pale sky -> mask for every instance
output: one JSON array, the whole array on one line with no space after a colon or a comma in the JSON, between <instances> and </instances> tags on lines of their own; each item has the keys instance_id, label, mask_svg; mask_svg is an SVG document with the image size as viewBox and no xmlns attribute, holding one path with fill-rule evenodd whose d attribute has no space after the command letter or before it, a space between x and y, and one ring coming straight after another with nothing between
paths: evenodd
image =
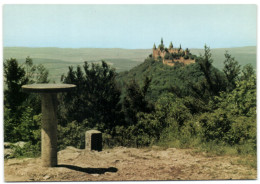
<instances>
[{"instance_id":1,"label":"pale sky","mask_svg":"<svg viewBox=\"0 0 260 184\"><path fill-rule=\"evenodd\" d=\"M151 49L154 43L159 44L162 37L166 46L172 41L174 46L178 46L181 44L183 48L201 48L206 44L212 48L223 48L247 46L256 46L257 40L256 30L257 14L257 5L154 5L27 5L4 5L3 10L3 43L4 47L24 46L25 47L51 47L74 48L117 48L140 49Z\"/></svg>"}]
</instances>

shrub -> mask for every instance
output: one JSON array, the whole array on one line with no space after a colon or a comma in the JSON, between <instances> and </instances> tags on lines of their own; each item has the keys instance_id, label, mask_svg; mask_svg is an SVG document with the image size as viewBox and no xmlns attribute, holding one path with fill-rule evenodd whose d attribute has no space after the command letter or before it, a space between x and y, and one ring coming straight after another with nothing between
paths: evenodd
<instances>
[{"instance_id":1,"label":"shrub","mask_svg":"<svg viewBox=\"0 0 260 184\"><path fill-rule=\"evenodd\" d=\"M89 130L83 125L88 123L86 122L88 121L84 120L84 123L78 123L77 121L73 121L64 126L58 125L58 150L61 150L67 147L68 146L72 146L78 148L84 148L85 146L85 131Z\"/></svg>"},{"instance_id":2,"label":"shrub","mask_svg":"<svg viewBox=\"0 0 260 184\"><path fill-rule=\"evenodd\" d=\"M159 141L163 135L162 132L170 130L177 135L181 128L184 124L184 122L191 118L191 115L188 108L182 103L181 99L179 99L172 94L169 93L162 96L155 104L155 111L152 113L138 113L137 117L138 121L136 125L129 126L126 130L127 133L125 138L131 140L133 144L139 147L142 146L147 146L155 143Z\"/></svg>"},{"instance_id":3,"label":"shrub","mask_svg":"<svg viewBox=\"0 0 260 184\"><path fill-rule=\"evenodd\" d=\"M16 158L31 157L29 158L39 157L41 154L41 143L40 141L35 144L30 143L32 142L28 142L23 146L25 147L15 146L13 144L12 148L14 151L12 155L12 156Z\"/></svg>"},{"instance_id":4,"label":"shrub","mask_svg":"<svg viewBox=\"0 0 260 184\"><path fill-rule=\"evenodd\" d=\"M210 113L206 113L202 114L199 120L200 123L203 128L203 138L204 138L206 142L211 141L221 142L222 141L227 141L227 135L231 128L231 123L232 123L228 117L227 116L226 112L219 110L214 111L216 112Z\"/></svg>"}]
</instances>

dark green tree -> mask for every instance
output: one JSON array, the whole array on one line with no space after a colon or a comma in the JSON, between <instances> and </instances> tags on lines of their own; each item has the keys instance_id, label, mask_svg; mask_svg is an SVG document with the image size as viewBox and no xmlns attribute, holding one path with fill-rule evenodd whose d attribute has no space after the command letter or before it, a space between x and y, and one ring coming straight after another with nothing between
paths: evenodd
<instances>
[{"instance_id":1,"label":"dark green tree","mask_svg":"<svg viewBox=\"0 0 260 184\"><path fill-rule=\"evenodd\" d=\"M240 72L240 66L237 61L236 61L234 57L232 57L226 50L224 63L224 67L223 71L226 77L229 84L228 86L228 90L230 91L234 89L236 85L235 81L236 82L239 76Z\"/></svg>"},{"instance_id":2,"label":"dark green tree","mask_svg":"<svg viewBox=\"0 0 260 184\"><path fill-rule=\"evenodd\" d=\"M62 125L65 125L69 122L76 121L80 123L84 121L86 122L85 127L94 128L98 129L102 131L108 130L112 130L116 125L123 123L121 119L121 106L119 102L121 93L117 87L115 80L116 73L115 70L110 68L106 62L102 61L101 65L92 63L91 68L87 62L85 62L83 67L84 73L79 65L76 71L73 70L73 67L69 67L68 75L62 77L62 83L68 83L77 85L77 89L67 94L63 94L59 97L62 99L59 109L60 113L60 117L62 120Z\"/></svg>"},{"instance_id":3,"label":"dark green tree","mask_svg":"<svg viewBox=\"0 0 260 184\"><path fill-rule=\"evenodd\" d=\"M151 82L151 78L147 77L146 77L144 81L144 83L143 87L140 87L135 80L132 80L128 85L127 83L126 91L126 95L123 101L123 108L125 116L125 120L127 125L135 125L137 122L137 114L140 112L149 113L151 112L153 108L151 104L147 101L146 96Z\"/></svg>"},{"instance_id":4,"label":"dark green tree","mask_svg":"<svg viewBox=\"0 0 260 184\"><path fill-rule=\"evenodd\" d=\"M7 59L4 63L4 118L4 140L13 142L19 140L20 138L19 134L16 129L16 127L18 127L20 123L20 118L22 115L23 110L22 105L25 100L28 96L28 94L24 93L21 88L23 84L27 84L29 80L26 76L26 73L24 69L18 63L16 59L10 58L12 59Z\"/></svg>"},{"instance_id":5,"label":"dark green tree","mask_svg":"<svg viewBox=\"0 0 260 184\"><path fill-rule=\"evenodd\" d=\"M23 67L19 66L19 65L16 59L10 58L12 59L7 59L4 63L4 81L5 85L4 94L4 103L5 107L9 108L11 112L11 113L15 113L17 111L18 107L22 105L22 104L28 96L29 95L23 92L22 91L21 86L26 84L30 81L29 80Z\"/></svg>"},{"instance_id":6,"label":"dark green tree","mask_svg":"<svg viewBox=\"0 0 260 184\"><path fill-rule=\"evenodd\" d=\"M213 96L219 96L220 91L226 91L227 86L226 81L223 74L218 70L212 66L213 60L211 56L210 49L210 48L205 45L204 50L204 54L197 58L196 62L199 64L200 70L203 74L203 78L198 82L190 85L195 95L195 97L202 99L206 104L210 101L208 100L214 100Z\"/></svg>"},{"instance_id":7,"label":"dark green tree","mask_svg":"<svg viewBox=\"0 0 260 184\"><path fill-rule=\"evenodd\" d=\"M27 82L31 84L34 83L33 76L34 78L34 74L36 70L36 67L37 66L33 65L33 60L28 56L25 61L24 66L25 64L26 77L27 77L29 81Z\"/></svg>"},{"instance_id":8,"label":"dark green tree","mask_svg":"<svg viewBox=\"0 0 260 184\"><path fill-rule=\"evenodd\" d=\"M242 74L240 78L240 80L249 80L255 73L255 72L251 64L248 64L244 66L242 70Z\"/></svg>"},{"instance_id":9,"label":"dark green tree","mask_svg":"<svg viewBox=\"0 0 260 184\"><path fill-rule=\"evenodd\" d=\"M26 57L25 63L19 65L16 59L7 59L4 63L4 114L4 129L5 133L4 137L5 141L15 142L16 141L32 141L32 143L37 143L36 139L32 130L38 130L40 125L39 124L39 120L32 119L40 114L40 105L41 104L39 96L35 94L30 94L22 92L22 85L29 84L37 82L35 79L36 72L39 79L44 79L43 82L48 82L48 73L46 69L42 65L39 71L43 71L40 73L37 72L37 66L34 65L32 60L30 57ZM28 136L23 136L26 134Z\"/></svg>"},{"instance_id":10,"label":"dark green tree","mask_svg":"<svg viewBox=\"0 0 260 184\"><path fill-rule=\"evenodd\" d=\"M50 80L48 79L49 71L41 64L37 65L36 67L35 82L38 83L49 83Z\"/></svg>"}]
</instances>

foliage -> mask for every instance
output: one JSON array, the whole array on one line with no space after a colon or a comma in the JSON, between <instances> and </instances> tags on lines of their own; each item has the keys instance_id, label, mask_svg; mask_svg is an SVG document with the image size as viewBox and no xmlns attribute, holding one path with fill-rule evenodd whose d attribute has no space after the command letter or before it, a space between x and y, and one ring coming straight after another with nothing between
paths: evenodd
<instances>
[{"instance_id":1,"label":"foliage","mask_svg":"<svg viewBox=\"0 0 260 184\"><path fill-rule=\"evenodd\" d=\"M33 110L31 107L27 107L29 108L25 108L25 109L23 112L20 121L22 122L16 127L14 127L14 130L21 136L19 140L22 140L28 142L30 141L33 144L35 144L40 141L41 132L40 128L41 124L41 120L42 114L36 115L34 115Z\"/></svg>"},{"instance_id":2,"label":"foliage","mask_svg":"<svg viewBox=\"0 0 260 184\"><path fill-rule=\"evenodd\" d=\"M234 89L236 84L235 83L239 76L240 72L240 66L237 61L236 61L234 57L232 57L226 50L225 56L224 67L223 71L226 77L229 84L229 89L230 87L229 91L230 90Z\"/></svg>"},{"instance_id":3,"label":"foliage","mask_svg":"<svg viewBox=\"0 0 260 184\"><path fill-rule=\"evenodd\" d=\"M28 145L23 148L15 148L15 156L26 156L39 155L40 149L40 124L41 120L40 107L40 99L38 95L25 93L22 90L22 85L29 84L37 82L48 82L48 71L41 65L35 66L31 58L27 57L24 64L18 64L17 60L12 58L8 59L4 62L4 76L5 80L4 97L4 140L9 142L26 141Z\"/></svg>"},{"instance_id":4,"label":"foliage","mask_svg":"<svg viewBox=\"0 0 260 184\"><path fill-rule=\"evenodd\" d=\"M84 148L84 134L86 130L95 129L102 131L105 145L110 146L116 146L120 145L137 147L148 146L156 144L184 148L196 148L221 154L229 151L235 154L256 154L256 78L252 66L246 65L239 76L240 67L234 58L226 52L223 71L216 69L213 65L210 48L205 46L203 55L198 57L189 53L185 57L197 59L194 64L186 65L175 63L175 67L170 67L149 57L141 64L127 72L118 74L103 61L101 65L84 63L83 68L79 66L74 71L73 67L68 67L68 73L62 76L61 82L78 85L75 91L59 95L60 103L59 107L58 144L60 150L70 145L79 148ZM35 149L35 154L39 152L40 136L39 128L41 116L39 109L39 97L30 95L10 103L19 104L14 107L9 104L11 96L5 95L4 121L5 140L14 142L20 140L29 141L26 149L16 148L16 155L29 155ZM21 84L43 81L47 82L48 74L44 68L34 66L29 56L24 65L19 65L14 58L5 63L5 77L7 94L22 95ZM186 54L179 48L180 53L168 54L166 58L178 58ZM37 78L36 72L40 73L41 78ZM163 40L159 46L164 49ZM11 78L16 78L15 83Z\"/></svg>"},{"instance_id":5,"label":"foliage","mask_svg":"<svg viewBox=\"0 0 260 184\"><path fill-rule=\"evenodd\" d=\"M199 120L204 128L204 137L207 141L212 140L218 141L222 141L231 145L237 144L241 144L250 143L256 150L256 82L255 77L251 77L249 81L241 81L237 82L236 87L231 93L224 92L218 97L216 97L217 109L211 113L203 114Z\"/></svg>"},{"instance_id":6,"label":"foliage","mask_svg":"<svg viewBox=\"0 0 260 184\"><path fill-rule=\"evenodd\" d=\"M191 115L187 107L183 104L181 100L172 94L168 94L161 97L155 104L155 108L153 113L149 112L144 112L140 111L137 115L137 123L129 125L123 129L122 127L118 129L124 132L118 132L119 136L121 136L120 140L123 145L138 146L136 147L147 146L153 144L159 141L162 135L161 133L165 130L171 128L177 134L184 124L185 121L189 119Z\"/></svg>"},{"instance_id":7,"label":"foliage","mask_svg":"<svg viewBox=\"0 0 260 184\"><path fill-rule=\"evenodd\" d=\"M200 99L206 103L213 99L214 96L218 96L221 91L226 91L227 86L225 77L224 76L221 72L212 66L213 61L211 57L210 48L205 45L204 53L203 57L202 55L196 59L196 61L199 65L200 66L200 70L203 74L203 79L195 84L191 84L191 87L193 92L193 96L195 96Z\"/></svg>"},{"instance_id":8,"label":"foliage","mask_svg":"<svg viewBox=\"0 0 260 184\"><path fill-rule=\"evenodd\" d=\"M135 80L132 81L127 85L126 90L126 96L124 97L123 104L123 108L125 119L125 123L128 125L135 125L137 122L137 114L140 112L145 112L149 113L151 112L153 107L151 105L147 100L146 97L151 81L151 78L146 77L142 88L137 84Z\"/></svg>"},{"instance_id":9,"label":"foliage","mask_svg":"<svg viewBox=\"0 0 260 184\"><path fill-rule=\"evenodd\" d=\"M11 59L6 60L6 62L4 62L4 80L6 87L4 91L4 101L5 107L9 108L11 112L11 113L15 113L25 100L28 96L29 95L23 92L22 93L21 86L27 84L29 80L26 76L26 73L23 67L19 65L16 59L11 58Z\"/></svg>"},{"instance_id":10,"label":"foliage","mask_svg":"<svg viewBox=\"0 0 260 184\"><path fill-rule=\"evenodd\" d=\"M251 64L248 64L244 66L242 70L242 74L240 78L240 80L249 80L252 75L254 75L254 70Z\"/></svg>"},{"instance_id":11,"label":"foliage","mask_svg":"<svg viewBox=\"0 0 260 184\"><path fill-rule=\"evenodd\" d=\"M108 129L110 130L117 125L122 124L121 106L119 102L120 100L120 92L117 87L115 82L115 78L116 74L114 70L109 67L103 60L102 65L96 64L92 64L91 68L87 62L85 62L83 67L84 73L79 65L74 72L73 67L69 67L67 75L62 77L62 82L65 83L75 84L77 89L65 94L60 95L60 99L61 103L59 107L59 116L61 120L61 125L64 126L69 122L76 121L80 123L87 119L88 123L85 128L94 128L99 130L103 132Z\"/></svg>"},{"instance_id":12,"label":"foliage","mask_svg":"<svg viewBox=\"0 0 260 184\"><path fill-rule=\"evenodd\" d=\"M38 142L35 144L30 143L32 142L28 142L23 146L25 147L15 146L13 144L12 148L14 151L14 153L12 155L13 157L18 158L26 158L24 157L28 158L28 157L30 158L39 157L41 153L41 144L42 143Z\"/></svg>"},{"instance_id":13,"label":"foliage","mask_svg":"<svg viewBox=\"0 0 260 184\"><path fill-rule=\"evenodd\" d=\"M120 84L125 85L124 81L128 81L134 78L136 83L140 83L146 75L153 79L150 84L150 89L145 98L151 103L155 103L153 113L137 112L137 123L126 127L119 127L117 140L124 145L139 146L145 146L154 144L165 145L165 144L180 147L198 147L204 150L203 145L209 145L208 150L216 151L212 145L224 148L219 150L219 153L234 146L236 154L245 153L255 153L256 149L256 82L251 66L246 66L242 71L242 75L238 77L238 73L231 79L235 81L235 86L230 82L232 70L238 71L239 66L237 66L234 58L226 54L226 68L225 72L217 69L212 65L213 61L211 57L210 49L205 45L205 54L195 58L197 63L184 66L179 66L169 67L157 62L150 58L146 59L144 63L126 73L118 75L118 80ZM248 151L240 150L246 147Z\"/></svg>"},{"instance_id":14,"label":"foliage","mask_svg":"<svg viewBox=\"0 0 260 184\"><path fill-rule=\"evenodd\" d=\"M188 65L184 67L180 66L177 63L174 67L170 67L158 62L151 58L147 58L145 62L134 68L127 73L119 73L116 79L122 91L124 97L126 92L125 88L128 81L135 80L137 84L142 85L142 83L145 79L146 76L152 78L150 85L150 89L147 93L147 100L152 102L156 102L160 96L166 93L174 87L178 87L181 91L180 93L184 96L189 95L191 90L190 87L190 83L194 83L198 81L202 76L203 78L203 73L199 70L199 66L197 63Z\"/></svg>"},{"instance_id":15,"label":"foliage","mask_svg":"<svg viewBox=\"0 0 260 184\"><path fill-rule=\"evenodd\" d=\"M49 72L42 64L36 65L33 64L33 60L28 56L25 61L25 63L21 66L24 66L24 68L26 72L26 77L29 81L28 82L29 84L36 83L49 83L49 81L48 76Z\"/></svg>"},{"instance_id":16,"label":"foliage","mask_svg":"<svg viewBox=\"0 0 260 184\"><path fill-rule=\"evenodd\" d=\"M61 150L67 147L68 146L73 146L77 148L81 148L81 149L85 147L85 138L84 140L85 135L85 131L87 131L86 127L87 123L87 120L86 120L82 123L78 123L77 121L73 121L69 123L65 126L58 125L58 150Z\"/></svg>"}]
</instances>

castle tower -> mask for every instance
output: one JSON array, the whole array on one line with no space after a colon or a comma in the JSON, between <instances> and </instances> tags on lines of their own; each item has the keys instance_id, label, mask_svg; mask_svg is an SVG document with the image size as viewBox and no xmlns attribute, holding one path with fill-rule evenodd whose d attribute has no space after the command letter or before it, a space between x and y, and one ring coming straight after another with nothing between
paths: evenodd
<instances>
[{"instance_id":1,"label":"castle tower","mask_svg":"<svg viewBox=\"0 0 260 184\"><path fill-rule=\"evenodd\" d=\"M154 42L153 49L154 50L156 50L156 46Z\"/></svg>"}]
</instances>

